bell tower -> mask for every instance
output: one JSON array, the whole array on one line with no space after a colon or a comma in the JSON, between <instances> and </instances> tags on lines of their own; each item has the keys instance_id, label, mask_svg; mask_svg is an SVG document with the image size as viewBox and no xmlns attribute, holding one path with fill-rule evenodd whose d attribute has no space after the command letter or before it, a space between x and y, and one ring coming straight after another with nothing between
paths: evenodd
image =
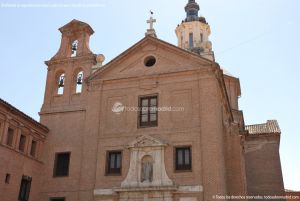
<instances>
[{"instance_id":1,"label":"bell tower","mask_svg":"<svg viewBox=\"0 0 300 201\"><path fill-rule=\"evenodd\" d=\"M87 86L84 81L84 78L88 77L92 73L92 69L97 63L97 56L90 50L89 45L90 36L94 33L93 29L86 23L74 19L70 22L59 29L61 33L61 43L58 51L50 60L45 62L48 67L47 79L45 93L44 102L41 113L46 112L44 111L50 112L53 110L61 110L67 108L68 110L72 110L81 106L84 105L85 99L87 92Z\"/></svg>"},{"instance_id":2,"label":"bell tower","mask_svg":"<svg viewBox=\"0 0 300 201\"><path fill-rule=\"evenodd\" d=\"M182 48L189 51L196 53L207 59L214 61L214 54L212 50L212 44L209 40L209 36L211 32L209 25L204 17L199 17L198 13L200 8L195 0L189 0L185 7L186 17L181 24L177 26L176 31L175 30L178 40L178 47Z\"/></svg>"}]
</instances>

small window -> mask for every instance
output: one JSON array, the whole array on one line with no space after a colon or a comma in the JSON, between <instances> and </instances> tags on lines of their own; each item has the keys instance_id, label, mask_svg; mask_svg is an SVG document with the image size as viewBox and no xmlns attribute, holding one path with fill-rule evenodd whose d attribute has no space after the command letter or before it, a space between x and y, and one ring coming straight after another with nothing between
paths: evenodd
<instances>
[{"instance_id":1,"label":"small window","mask_svg":"<svg viewBox=\"0 0 300 201\"><path fill-rule=\"evenodd\" d=\"M76 40L72 42L71 49L72 47L71 52L72 52L71 57L76 57L77 56L78 44L78 40Z\"/></svg>"},{"instance_id":2,"label":"small window","mask_svg":"<svg viewBox=\"0 0 300 201\"><path fill-rule=\"evenodd\" d=\"M30 155L34 157L36 156L37 142L38 141L32 140L30 152Z\"/></svg>"},{"instance_id":3,"label":"small window","mask_svg":"<svg viewBox=\"0 0 300 201\"><path fill-rule=\"evenodd\" d=\"M120 175L121 173L122 156L122 152L120 151L109 151L107 154L107 164L106 173L109 175Z\"/></svg>"},{"instance_id":4,"label":"small window","mask_svg":"<svg viewBox=\"0 0 300 201\"><path fill-rule=\"evenodd\" d=\"M19 201L28 201L29 199L30 190L32 178L27 176L23 176L21 182L19 194Z\"/></svg>"},{"instance_id":5,"label":"small window","mask_svg":"<svg viewBox=\"0 0 300 201\"><path fill-rule=\"evenodd\" d=\"M200 41L202 44L203 40L203 33L200 33Z\"/></svg>"},{"instance_id":6,"label":"small window","mask_svg":"<svg viewBox=\"0 0 300 201\"><path fill-rule=\"evenodd\" d=\"M76 79L76 93L81 93L82 91L83 77L83 71L82 71L78 73Z\"/></svg>"},{"instance_id":7,"label":"small window","mask_svg":"<svg viewBox=\"0 0 300 201\"><path fill-rule=\"evenodd\" d=\"M59 197L61 198L50 198L50 200L48 201L65 201L65 198L63 197Z\"/></svg>"},{"instance_id":8,"label":"small window","mask_svg":"<svg viewBox=\"0 0 300 201\"><path fill-rule=\"evenodd\" d=\"M10 183L10 179L11 175L10 174L6 174L5 181L6 184L9 184Z\"/></svg>"},{"instance_id":9,"label":"small window","mask_svg":"<svg viewBox=\"0 0 300 201\"><path fill-rule=\"evenodd\" d=\"M7 134L6 145L11 146L12 148L13 144L14 134L14 129L10 128L8 128Z\"/></svg>"},{"instance_id":10,"label":"small window","mask_svg":"<svg viewBox=\"0 0 300 201\"><path fill-rule=\"evenodd\" d=\"M20 137L19 146L19 150L22 152L26 151L25 150L26 140L26 136L25 135L21 135Z\"/></svg>"},{"instance_id":11,"label":"small window","mask_svg":"<svg viewBox=\"0 0 300 201\"><path fill-rule=\"evenodd\" d=\"M189 47L191 50L194 46L193 41L193 33L190 33L189 36Z\"/></svg>"},{"instance_id":12,"label":"small window","mask_svg":"<svg viewBox=\"0 0 300 201\"><path fill-rule=\"evenodd\" d=\"M65 79L65 74L64 73L60 75L58 79L58 88L57 93L58 95L62 95L64 93Z\"/></svg>"},{"instance_id":13,"label":"small window","mask_svg":"<svg viewBox=\"0 0 300 201\"><path fill-rule=\"evenodd\" d=\"M144 64L146 67L150 67L154 66L156 62L156 58L153 56L149 56L145 58L144 63Z\"/></svg>"},{"instance_id":14,"label":"small window","mask_svg":"<svg viewBox=\"0 0 300 201\"><path fill-rule=\"evenodd\" d=\"M176 170L191 170L192 166L191 152L191 148L189 147L180 147L176 148L176 156L175 163Z\"/></svg>"},{"instance_id":15,"label":"small window","mask_svg":"<svg viewBox=\"0 0 300 201\"><path fill-rule=\"evenodd\" d=\"M153 127L158 125L158 120L157 101L157 96L152 96L148 97L144 97L140 98L139 105L139 111L140 109L139 118L139 126L142 127Z\"/></svg>"},{"instance_id":16,"label":"small window","mask_svg":"<svg viewBox=\"0 0 300 201\"><path fill-rule=\"evenodd\" d=\"M62 177L67 176L69 175L69 171L70 153L68 152L66 153L58 153L55 155L54 172L54 177Z\"/></svg>"}]
</instances>

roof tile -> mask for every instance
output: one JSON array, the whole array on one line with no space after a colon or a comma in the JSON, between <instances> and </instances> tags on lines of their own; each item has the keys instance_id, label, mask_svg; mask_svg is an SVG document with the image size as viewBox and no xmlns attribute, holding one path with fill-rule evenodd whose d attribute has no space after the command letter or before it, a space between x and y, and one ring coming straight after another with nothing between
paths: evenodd
<instances>
[{"instance_id":1,"label":"roof tile","mask_svg":"<svg viewBox=\"0 0 300 201\"><path fill-rule=\"evenodd\" d=\"M263 124L259 124L249 125L245 126L245 131L246 129L249 133L250 134L269 134L273 133L280 134L281 132L280 128L278 124L277 120L268 120L267 122Z\"/></svg>"}]
</instances>

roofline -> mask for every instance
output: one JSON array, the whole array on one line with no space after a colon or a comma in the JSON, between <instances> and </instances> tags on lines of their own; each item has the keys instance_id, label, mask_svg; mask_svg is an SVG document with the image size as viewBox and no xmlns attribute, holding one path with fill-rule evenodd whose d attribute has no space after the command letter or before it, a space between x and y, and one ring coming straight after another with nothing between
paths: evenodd
<instances>
[{"instance_id":1,"label":"roofline","mask_svg":"<svg viewBox=\"0 0 300 201\"><path fill-rule=\"evenodd\" d=\"M232 122L234 121L233 112L232 114L232 109L229 98L225 82L224 78L224 74L223 71L218 63L215 62L216 66L217 64L217 69L219 73L217 74L217 78L218 80L218 77L221 82L220 84L226 100L228 112L230 113L230 117Z\"/></svg>"},{"instance_id":2,"label":"roofline","mask_svg":"<svg viewBox=\"0 0 300 201\"><path fill-rule=\"evenodd\" d=\"M58 29L61 33L65 33L64 32L67 26L68 27L70 24L75 23L79 23L83 25L87 28L88 28L88 29L90 33L90 35L94 34L95 32L89 24L85 22L75 19L72 20Z\"/></svg>"},{"instance_id":3,"label":"roofline","mask_svg":"<svg viewBox=\"0 0 300 201\"><path fill-rule=\"evenodd\" d=\"M103 71L108 68L111 64L122 58L122 57L126 55L131 51L148 39L153 40L155 40L168 46L172 48L195 57L200 58L205 61L209 64L211 64L215 63L215 62L203 57L202 56L192 52L186 50L178 47L172 44L157 38L149 35L147 35L136 43L113 59L103 66L97 70L88 77L87 76L86 81L88 81L94 78L99 72Z\"/></svg>"},{"instance_id":4,"label":"roofline","mask_svg":"<svg viewBox=\"0 0 300 201\"><path fill-rule=\"evenodd\" d=\"M31 117L27 115L23 112L7 102L0 98L0 104L1 104L5 107L9 109L9 110L14 112L26 119L30 121L32 123L37 126L45 132L47 133L49 132L49 128L39 122L35 120Z\"/></svg>"},{"instance_id":5,"label":"roofline","mask_svg":"<svg viewBox=\"0 0 300 201\"><path fill-rule=\"evenodd\" d=\"M280 137L281 133L281 129L280 128L277 120L267 120L267 122L266 123L256 124L249 125L245 125L245 130L247 131L247 135L249 136L262 135L279 135ZM254 126L268 126L273 123L274 125L275 123L276 130L271 130L267 131L257 132L252 133L250 132L250 128Z\"/></svg>"},{"instance_id":6,"label":"roofline","mask_svg":"<svg viewBox=\"0 0 300 201\"><path fill-rule=\"evenodd\" d=\"M233 80L237 82L238 82L238 89L237 87L238 93L239 98L241 95L241 94L240 79L237 77L235 77L231 75L224 74L224 77L229 78L227 79Z\"/></svg>"}]
</instances>

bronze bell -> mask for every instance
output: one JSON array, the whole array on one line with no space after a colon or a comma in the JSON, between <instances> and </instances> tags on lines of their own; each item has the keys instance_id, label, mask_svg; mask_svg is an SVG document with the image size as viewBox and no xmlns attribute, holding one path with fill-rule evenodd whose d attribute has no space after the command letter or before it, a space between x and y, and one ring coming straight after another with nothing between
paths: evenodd
<instances>
[{"instance_id":1,"label":"bronze bell","mask_svg":"<svg viewBox=\"0 0 300 201\"><path fill-rule=\"evenodd\" d=\"M82 84L82 76L79 76L77 79L77 84Z\"/></svg>"},{"instance_id":2,"label":"bronze bell","mask_svg":"<svg viewBox=\"0 0 300 201\"><path fill-rule=\"evenodd\" d=\"M64 78L61 78L59 81L58 87L59 86L60 87L64 87Z\"/></svg>"},{"instance_id":3,"label":"bronze bell","mask_svg":"<svg viewBox=\"0 0 300 201\"><path fill-rule=\"evenodd\" d=\"M72 51L77 51L77 46L78 45L74 44L72 46Z\"/></svg>"},{"instance_id":4,"label":"bronze bell","mask_svg":"<svg viewBox=\"0 0 300 201\"><path fill-rule=\"evenodd\" d=\"M77 44L73 44L72 47L72 51L75 51L73 52L77 51Z\"/></svg>"}]
</instances>

